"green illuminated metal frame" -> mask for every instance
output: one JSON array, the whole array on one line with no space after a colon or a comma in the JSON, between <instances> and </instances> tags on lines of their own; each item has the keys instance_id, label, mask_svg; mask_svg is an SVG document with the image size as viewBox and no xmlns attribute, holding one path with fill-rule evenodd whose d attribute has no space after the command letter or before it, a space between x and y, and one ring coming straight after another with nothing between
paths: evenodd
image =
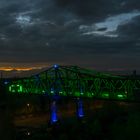
<instances>
[{"instance_id":1,"label":"green illuminated metal frame","mask_svg":"<svg viewBox=\"0 0 140 140\"><path fill-rule=\"evenodd\" d=\"M48 69L45 71L33 76L25 78L16 79L11 81L8 85L8 89L9 93L30 94L46 94L50 96L58 95L60 96L81 97L99 98L106 99L134 100L135 96L134 97L135 91L140 91L140 79L136 79L138 78L131 76L133 77L116 76L108 74L96 72L97 71L89 70L85 69L74 66L59 66L57 67L52 67Z\"/></svg>"}]
</instances>

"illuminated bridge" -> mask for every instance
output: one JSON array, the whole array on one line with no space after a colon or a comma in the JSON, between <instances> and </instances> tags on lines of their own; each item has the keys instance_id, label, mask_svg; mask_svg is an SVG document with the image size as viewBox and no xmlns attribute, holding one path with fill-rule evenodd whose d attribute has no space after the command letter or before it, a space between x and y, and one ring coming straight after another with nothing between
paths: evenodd
<instances>
[{"instance_id":1,"label":"illuminated bridge","mask_svg":"<svg viewBox=\"0 0 140 140\"><path fill-rule=\"evenodd\" d=\"M16 93L23 94L46 94L51 96L60 95L58 96L85 97L93 98L106 99L112 99L131 100L135 100L138 92L140 91L140 77L138 78L134 76L124 77L126 76L117 76L98 72L81 68L74 66L62 66L54 65L54 66L46 70L45 71L27 78L20 78L13 80L12 80L7 84L7 88L8 92L12 94Z\"/></svg>"},{"instance_id":2,"label":"illuminated bridge","mask_svg":"<svg viewBox=\"0 0 140 140\"><path fill-rule=\"evenodd\" d=\"M140 97L140 77L137 77L133 75L129 76L120 76L103 73L85 69L75 66L62 66L54 65L54 66L38 74L29 77L23 78L18 78L10 81L6 83L7 85L7 91L11 94L43 94L54 97L54 100L59 96L63 97L77 97L78 101L79 107L82 108L81 100L79 99L86 98L101 99L118 100L133 101L137 101L138 97ZM83 113L81 109L81 113L83 116ZM55 108L53 108L54 111L55 113ZM54 106L54 101L53 103Z\"/></svg>"}]
</instances>

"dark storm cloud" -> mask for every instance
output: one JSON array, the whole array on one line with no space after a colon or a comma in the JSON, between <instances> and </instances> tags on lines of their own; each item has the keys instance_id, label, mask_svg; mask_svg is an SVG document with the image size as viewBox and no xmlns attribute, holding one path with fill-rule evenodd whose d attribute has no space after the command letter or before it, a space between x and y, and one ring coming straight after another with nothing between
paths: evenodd
<instances>
[{"instance_id":1,"label":"dark storm cloud","mask_svg":"<svg viewBox=\"0 0 140 140\"><path fill-rule=\"evenodd\" d=\"M135 40L140 38L140 33L138 29L140 29L140 16L138 16L134 19L133 20L133 21L129 23L123 24L125 25L120 25L118 28L118 32L123 35L128 35L126 36L130 39L134 39Z\"/></svg>"},{"instance_id":2,"label":"dark storm cloud","mask_svg":"<svg viewBox=\"0 0 140 140\"><path fill-rule=\"evenodd\" d=\"M138 54L140 53L139 47L140 37L139 29L140 23L139 13L140 9L140 5L138 0L92 0L23 0L11 0L13 1L5 0L0 0L0 45L1 49L0 54L0 62L18 62L16 63L24 62L36 62L65 63L71 64L73 63L82 65L91 66L94 62L96 66L98 62L105 65L110 58L110 57L114 57L114 60L111 59L109 63L113 65L113 61L117 62L117 58L124 57L130 59L132 55L135 55L136 62L139 58ZM125 13L124 17L133 14L132 18L129 22L125 22L130 18L123 20L122 16L118 16ZM138 13L137 15L133 15L136 13ZM115 22L110 22L111 20ZM116 26L114 23L116 22ZM107 18L112 17L109 19Z\"/></svg>"},{"instance_id":3,"label":"dark storm cloud","mask_svg":"<svg viewBox=\"0 0 140 140\"><path fill-rule=\"evenodd\" d=\"M139 0L106 0L108 1L102 0L69 0L54 0L57 5L58 6L62 8L68 9L69 10L73 12L79 16L91 20L90 18L92 18L92 20L100 19L107 16L108 15L112 14L117 14L123 12L127 12L134 9L139 9L140 7Z\"/></svg>"},{"instance_id":4,"label":"dark storm cloud","mask_svg":"<svg viewBox=\"0 0 140 140\"><path fill-rule=\"evenodd\" d=\"M102 0L85 0L87 1L83 0L55 0L55 2L56 2L58 6L68 9L71 11L75 12L78 16L86 18L91 18L91 17L96 19L97 17L97 19L102 17L106 15L107 14L111 13L113 10L113 12L117 9L118 3L114 4L114 1L110 0L106 1ZM110 7L113 6L112 8Z\"/></svg>"}]
</instances>

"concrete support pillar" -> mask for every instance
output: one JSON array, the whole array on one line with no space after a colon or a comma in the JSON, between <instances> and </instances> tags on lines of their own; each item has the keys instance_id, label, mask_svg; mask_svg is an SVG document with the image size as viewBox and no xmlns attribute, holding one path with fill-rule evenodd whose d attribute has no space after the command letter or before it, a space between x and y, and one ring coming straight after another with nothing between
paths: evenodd
<instances>
[{"instance_id":1,"label":"concrete support pillar","mask_svg":"<svg viewBox=\"0 0 140 140\"><path fill-rule=\"evenodd\" d=\"M79 118L83 118L84 116L83 102L81 98L77 98L77 117Z\"/></svg>"},{"instance_id":2,"label":"concrete support pillar","mask_svg":"<svg viewBox=\"0 0 140 140\"><path fill-rule=\"evenodd\" d=\"M56 100L54 100L51 102L50 111L50 123L53 124L57 122L58 121L57 110Z\"/></svg>"}]
</instances>

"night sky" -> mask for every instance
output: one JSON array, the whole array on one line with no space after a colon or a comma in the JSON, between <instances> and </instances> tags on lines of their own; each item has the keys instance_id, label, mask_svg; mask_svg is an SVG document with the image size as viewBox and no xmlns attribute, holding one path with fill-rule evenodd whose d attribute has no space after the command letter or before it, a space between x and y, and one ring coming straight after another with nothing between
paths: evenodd
<instances>
[{"instance_id":1,"label":"night sky","mask_svg":"<svg viewBox=\"0 0 140 140\"><path fill-rule=\"evenodd\" d=\"M0 0L0 65L1 69L12 67L47 67L54 64L67 65L77 65L82 67L100 70L116 71L123 70L140 70L140 0Z\"/></svg>"}]
</instances>

